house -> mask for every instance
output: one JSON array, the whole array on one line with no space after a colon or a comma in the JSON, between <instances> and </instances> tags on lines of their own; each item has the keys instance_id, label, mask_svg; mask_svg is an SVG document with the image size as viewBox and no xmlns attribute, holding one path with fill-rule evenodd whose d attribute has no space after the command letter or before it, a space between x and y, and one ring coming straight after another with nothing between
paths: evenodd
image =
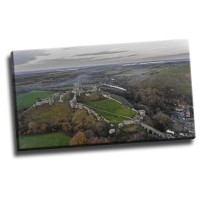
<instances>
[{"instance_id":1,"label":"house","mask_svg":"<svg viewBox=\"0 0 200 200\"><path fill-rule=\"evenodd\" d=\"M168 129L166 132L167 133L174 135L175 134L174 131L172 131Z\"/></svg>"},{"instance_id":2,"label":"house","mask_svg":"<svg viewBox=\"0 0 200 200\"><path fill-rule=\"evenodd\" d=\"M180 105L179 103L178 107L175 108L175 111L179 112L183 112L185 110L186 106L184 105Z\"/></svg>"},{"instance_id":3,"label":"house","mask_svg":"<svg viewBox=\"0 0 200 200\"><path fill-rule=\"evenodd\" d=\"M145 117L145 110L138 110L138 112L141 117Z\"/></svg>"},{"instance_id":4,"label":"house","mask_svg":"<svg viewBox=\"0 0 200 200\"><path fill-rule=\"evenodd\" d=\"M109 134L111 134L115 133L115 129L110 129L109 132Z\"/></svg>"},{"instance_id":5,"label":"house","mask_svg":"<svg viewBox=\"0 0 200 200\"><path fill-rule=\"evenodd\" d=\"M183 112L183 108L175 108L175 111L179 112Z\"/></svg>"}]
</instances>

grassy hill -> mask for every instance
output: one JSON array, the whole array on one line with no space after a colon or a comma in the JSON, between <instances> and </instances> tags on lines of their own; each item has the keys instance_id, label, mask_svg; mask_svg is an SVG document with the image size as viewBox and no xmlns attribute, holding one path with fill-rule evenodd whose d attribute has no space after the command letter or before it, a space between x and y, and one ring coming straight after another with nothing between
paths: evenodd
<instances>
[{"instance_id":1,"label":"grassy hill","mask_svg":"<svg viewBox=\"0 0 200 200\"><path fill-rule=\"evenodd\" d=\"M45 105L34 107L24 112L23 115L26 121L30 121L32 120L39 123L50 123L57 120L65 120L67 121L71 119L73 114L73 111L69 105L70 104L60 103L57 102L52 105Z\"/></svg>"},{"instance_id":2,"label":"grassy hill","mask_svg":"<svg viewBox=\"0 0 200 200\"><path fill-rule=\"evenodd\" d=\"M132 110L113 100L107 99L105 100L103 100L91 102L85 102L85 105L92 107L95 111L96 112L107 119L108 120L115 122L122 122L120 121L127 119L125 118L116 116L118 115L123 116L132 117L136 114L135 111ZM110 114L111 113L113 114Z\"/></svg>"}]
</instances>

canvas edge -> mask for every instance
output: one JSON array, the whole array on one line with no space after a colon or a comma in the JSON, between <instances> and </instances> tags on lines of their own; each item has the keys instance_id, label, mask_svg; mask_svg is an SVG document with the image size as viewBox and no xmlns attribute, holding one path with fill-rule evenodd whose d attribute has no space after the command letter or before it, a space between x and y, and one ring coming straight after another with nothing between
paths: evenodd
<instances>
[{"instance_id":1,"label":"canvas edge","mask_svg":"<svg viewBox=\"0 0 200 200\"><path fill-rule=\"evenodd\" d=\"M16 89L15 84L16 82L15 81L14 64L14 52L13 50L10 54L9 60L10 62L10 68L11 78L12 94L13 107L14 115L13 120L14 118L13 125L16 127L13 127L14 132L13 135L13 136L15 140L15 150L20 151L18 136L18 123L17 106Z\"/></svg>"}]
</instances>

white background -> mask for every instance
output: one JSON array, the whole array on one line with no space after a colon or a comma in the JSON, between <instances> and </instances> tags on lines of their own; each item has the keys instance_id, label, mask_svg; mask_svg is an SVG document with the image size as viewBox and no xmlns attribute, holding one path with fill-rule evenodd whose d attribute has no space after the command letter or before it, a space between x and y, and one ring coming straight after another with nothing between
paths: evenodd
<instances>
[{"instance_id":1,"label":"white background","mask_svg":"<svg viewBox=\"0 0 200 200\"><path fill-rule=\"evenodd\" d=\"M132 1L102 0L98 1L92 0L69 1L65 0L28 0L0 0L0 114L1 129L0 148L0 199L4 200L11 199L30 200L43 199L102 199L151 199L155 200L188 199L200 199L200 135L200 108L199 104L200 100L199 89L200 81L199 74L200 70L199 59L200 34L199 27L200 15L198 1L170 0L165 1L147 0ZM8 60L9 54L12 50L63 47L82 45L160 40L169 39L186 39L190 39L191 62L195 113L197 138L191 142L175 142L140 145L136 144L119 147L94 148L74 150L51 151L21 155L16 155L14 147L13 113Z\"/></svg>"}]
</instances>

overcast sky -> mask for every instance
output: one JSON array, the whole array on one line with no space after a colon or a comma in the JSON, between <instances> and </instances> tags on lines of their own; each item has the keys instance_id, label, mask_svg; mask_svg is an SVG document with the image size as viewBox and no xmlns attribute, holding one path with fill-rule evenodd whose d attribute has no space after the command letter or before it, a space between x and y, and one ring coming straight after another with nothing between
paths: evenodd
<instances>
[{"instance_id":1,"label":"overcast sky","mask_svg":"<svg viewBox=\"0 0 200 200\"><path fill-rule=\"evenodd\" d=\"M14 51L14 58L15 72L19 71L38 70L60 68L66 67L70 68L74 67L89 66L105 64L124 63L131 63L143 61L151 61L162 60L172 58L189 58L189 53L188 44L187 40L173 40L169 41L150 42L140 43L119 44L111 45L88 46L78 47L62 48L52 49L34 50L18 51Z\"/></svg>"}]
</instances>

